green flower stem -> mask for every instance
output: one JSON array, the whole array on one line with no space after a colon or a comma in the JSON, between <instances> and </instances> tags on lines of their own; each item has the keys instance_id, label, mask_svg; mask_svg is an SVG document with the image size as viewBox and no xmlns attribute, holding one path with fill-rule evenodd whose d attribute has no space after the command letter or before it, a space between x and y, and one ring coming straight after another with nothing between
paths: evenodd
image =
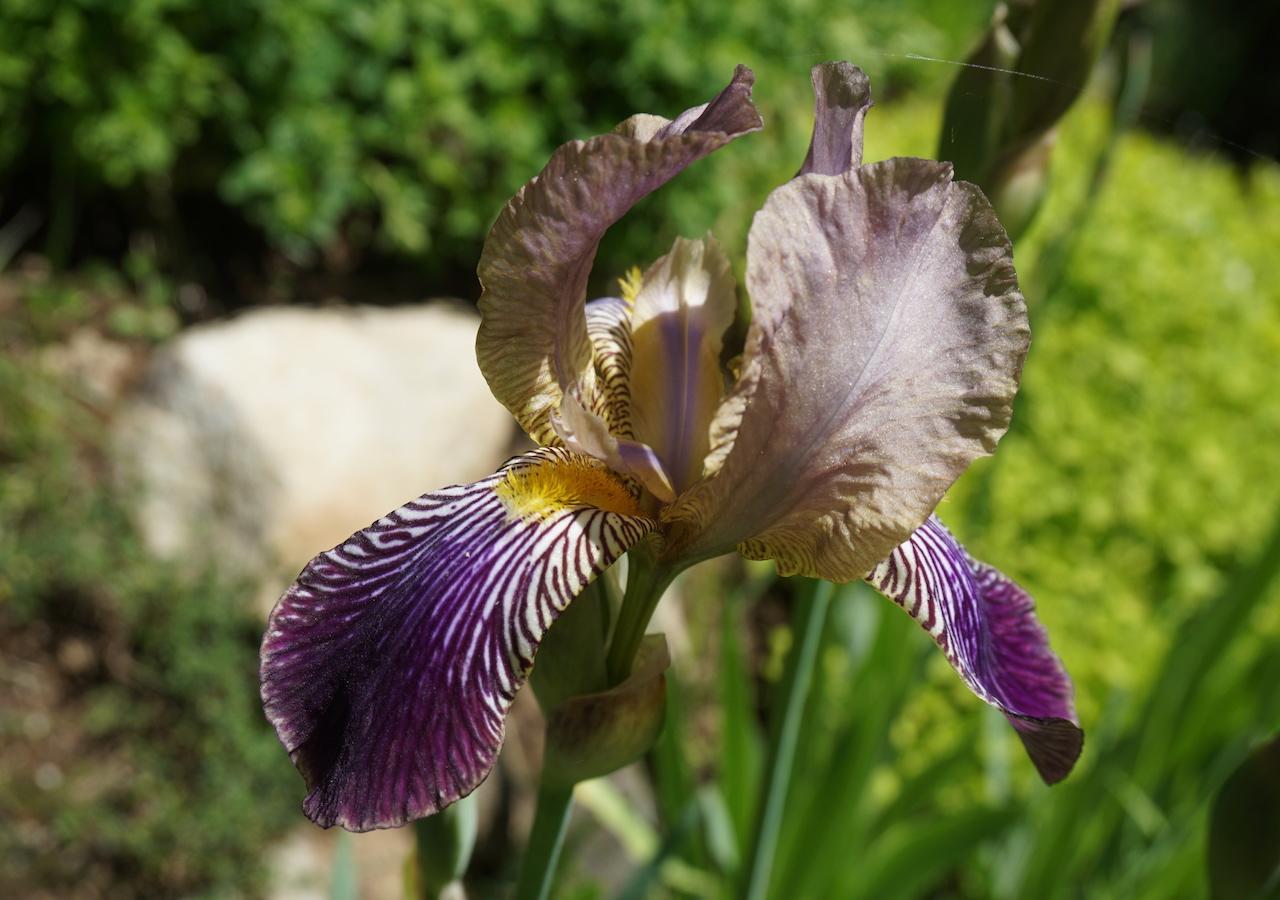
<instances>
[{"instance_id":1,"label":"green flower stem","mask_svg":"<svg viewBox=\"0 0 1280 900\"><path fill-rule=\"evenodd\" d=\"M658 565L644 549L637 549L628 554L628 576L626 589L607 657L606 666L610 685L617 686L629 676L636 653L657 603L678 572L674 568Z\"/></svg>"},{"instance_id":2,"label":"green flower stem","mask_svg":"<svg viewBox=\"0 0 1280 900\"><path fill-rule=\"evenodd\" d=\"M817 653L834 589L829 581L812 581L802 597L797 598L793 622L797 642L793 647L781 688L781 718L772 736L763 806L759 815L749 862L748 879L744 897L748 900L762 900L768 890L786 798L793 769L803 713L817 658Z\"/></svg>"},{"instance_id":3,"label":"green flower stem","mask_svg":"<svg viewBox=\"0 0 1280 900\"><path fill-rule=\"evenodd\" d=\"M640 548L629 554L627 586L606 660L606 669L610 685L620 684L628 677L649 620L658 601L678 570L656 564L648 549ZM515 900L546 900L550 893L571 810L573 785L549 777L545 767L539 787L535 817L516 888Z\"/></svg>"},{"instance_id":4,"label":"green flower stem","mask_svg":"<svg viewBox=\"0 0 1280 900\"><path fill-rule=\"evenodd\" d=\"M535 817L523 859L514 900L547 900L550 894L571 811L573 786L549 785L544 779L539 787Z\"/></svg>"}]
</instances>

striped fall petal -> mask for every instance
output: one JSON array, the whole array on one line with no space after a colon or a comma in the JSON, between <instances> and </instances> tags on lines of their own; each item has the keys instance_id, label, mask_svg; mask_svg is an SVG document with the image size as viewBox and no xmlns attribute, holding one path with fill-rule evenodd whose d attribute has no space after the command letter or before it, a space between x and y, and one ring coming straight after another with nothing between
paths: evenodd
<instances>
[{"instance_id":1,"label":"striped fall petal","mask_svg":"<svg viewBox=\"0 0 1280 900\"><path fill-rule=\"evenodd\" d=\"M495 474L473 484L445 488L413 500L311 561L273 610L262 647L261 680L265 711L308 785L303 810L316 824L358 831L395 826L435 812L471 792L490 772L503 738L505 714L531 668L539 642L555 618L589 582L656 526L640 513L625 484L597 462L554 449L540 449L513 459Z\"/></svg>"},{"instance_id":2,"label":"striped fall petal","mask_svg":"<svg viewBox=\"0 0 1280 900\"><path fill-rule=\"evenodd\" d=\"M1073 703L1071 682L1049 645L1047 635L1034 614L1034 603L1025 591L992 567L973 559L934 515L868 575L866 580L909 613L933 638L957 672L976 695L1005 714L1017 732L1044 782L1054 784L1069 773L1084 746Z\"/></svg>"}]
</instances>

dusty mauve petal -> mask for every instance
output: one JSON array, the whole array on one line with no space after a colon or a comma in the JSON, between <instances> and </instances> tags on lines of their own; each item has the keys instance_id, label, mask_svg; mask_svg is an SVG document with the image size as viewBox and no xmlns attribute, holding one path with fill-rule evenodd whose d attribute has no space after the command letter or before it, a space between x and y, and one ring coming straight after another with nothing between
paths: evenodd
<instances>
[{"instance_id":1,"label":"dusty mauve petal","mask_svg":"<svg viewBox=\"0 0 1280 900\"><path fill-rule=\"evenodd\" d=\"M798 174L839 175L861 164L863 145L863 125L866 114L872 104L869 80L860 68L846 62L833 62L814 66L811 71L811 80L815 94L815 120L808 153ZM750 392L750 384L740 383L739 388L722 399L712 418L709 429L710 441L703 467L703 475L708 477L717 473L731 450Z\"/></svg>"},{"instance_id":2,"label":"dusty mauve petal","mask_svg":"<svg viewBox=\"0 0 1280 900\"><path fill-rule=\"evenodd\" d=\"M847 62L835 62L814 66L810 73L815 95L815 122L808 154L798 174L839 175L860 165L862 157L864 118L872 104L869 80L861 69Z\"/></svg>"},{"instance_id":3,"label":"dusty mauve petal","mask_svg":"<svg viewBox=\"0 0 1280 900\"><path fill-rule=\"evenodd\" d=\"M1016 730L1045 783L1054 784L1069 774L1083 747L1083 737L1074 708L1072 683L1049 645L1047 635L1034 614L1034 603L1025 591L994 568L972 559L935 515L866 577L869 582L908 612L934 638L960 676L977 696L1003 712Z\"/></svg>"},{"instance_id":4,"label":"dusty mauve petal","mask_svg":"<svg viewBox=\"0 0 1280 900\"><path fill-rule=\"evenodd\" d=\"M656 116L632 117L611 134L563 145L552 156L546 167L507 204L486 240L478 271L483 290L479 305L482 319L477 339L477 358L491 389L533 439L545 444L558 440L549 419L567 388L577 385L588 410L599 407L584 307L587 281L600 239L606 230L642 198L664 184L689 165L762 124L750 97L753 74L739 65L729 86L707 105L690 110L671 122Z\"/></svg>"},{"instance_id":5,"label":"dusty mauve petal","mask_svg":"<svg viewBox=\"0 0 1280 900\"><path fill-rule=\"evenodd\" d=\"M990 453L1007 428L1029 336L1024 300L1018 290L1009 241L984 196L972 185L952 182L950 165L920 159L891 159L834 176L802 175L774 191L754 220L749 239L747 280L755 313L744 352L743 372L729 400L747 398L740 425L718 475L692 487L665 515L677 533L670 552L697 558L725 552L736 545L751 558L773 558L783 574L801 573L843 582L860 578L924 522L947 489L975 458Z\"/></svg>"},{"instance_id":6,"label":"dusty mauve petal","mask_svg":"<svg viewBox=\"0 0 1280 900\"><path fill-rule=\"evenodd\" d=\"M303 809L316 824L359 831L399 825L437 811L472 791L490 771L503 738L505 712L526 676L542 635L571 599L653 527L652 521L637 515L633 498L615 477L597 463L557 450L541 450L516 458L487 479L423 495L314 559L274 608L262 646L261 687L265 711L309 786Z\"/></svg>"}]
</instances>

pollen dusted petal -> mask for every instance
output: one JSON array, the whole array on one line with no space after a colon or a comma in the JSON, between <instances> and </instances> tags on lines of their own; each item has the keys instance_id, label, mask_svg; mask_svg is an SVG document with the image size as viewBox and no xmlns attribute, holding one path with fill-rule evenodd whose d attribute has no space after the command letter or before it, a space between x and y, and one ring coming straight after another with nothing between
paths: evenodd
<instances>
[{"instance_id":1,"label":"pollen dusted petal","mask_svg":"<svg viewBox=\"0 0 1280 900\"><path fill-rule=\"evenodd\" d=\"M1074 708L1072 683L1049 646L1047 634L1034 615L1034 603L1025 591L994 568L973 560L935 515L867 575L867 581L908 612L933 638L961 677L976 695L1004 713L1016 730L1045 783L1054 784L1069 774L1083 747L1083 737Z\"/></svg>"},{"instance_id":2,"label":"pollen dusted petal","mask_svg":"<svg viewBox=\"0 0 1280 900\"><path fill-rule=\"evenodd\" d=\"M505 713L528 672L544 632L575 595L655 526L636 514L635 500L617 478L594 461L545 448L516 458L480 482L424 494L314 559L275 606L262 647L261 684L265 711L309 786L303 809L316 824L359 831L399 825L437 811L472 791L490 771L503 738Z\"/></svg>"},{"instance_id":3,"label":"pollen dusted petal","mask_svg":"<svg viewBox=\"0 0 1280 900\"><path fill-rule=\"evenodd\" d=\"M477 358L491 389L535 441L546 445L558 441L550 419L567 389L577 388L587 409L598 409L596 376L584 308L587 282L599 242L607 229L639 201L691 165L737 137L760 128L762 123L750 97L753 74L739 65L730 84L709 104L691 109L671 121L655 116L634 116L610 134L562 145L552 156L546 167L507 204L486 240L478 271L484 291L479 304L482 320L477 339Z\"/></svg>"},{"instance_id":4,"label":"pollen dusted petal","mask_svg":"<svg viewBox=\"0 0 1280 900\"><path fill-rule=\"evenodd\" d=\"M648 445L638 441L619 437L611 432L603 417L584 408L571 391L562 398L558 412L552 416L552 425L567 449L591 457L604 463L616 472L633 477L662 502L670 502L675 496L671 482L660 459Z\"/></svg>"},{"instance_id":5,"label":"pollen dusted petal","mask_svg":"<svg viewBox=\"0 0 1280 900\"><path fill-rule=\"evenodd\" d=\"M1011 246L990 205L975 186L952 181L950 166L928 160L894 159L834 175L804 174L774 191L755 219L749 237L747 281L755 313L745 346L742 375L726 403L746 401L740 425L718 475L696 485L663 515L679 533L670 551L701 557L725 552L736 544L749 557L774 559L783 574L801 573L843 582L859 578L925 522L947 489L974 459L990 453L1007 428L1029 338L1025 306L1013 267Z\"/></svg>"}]
</instances>

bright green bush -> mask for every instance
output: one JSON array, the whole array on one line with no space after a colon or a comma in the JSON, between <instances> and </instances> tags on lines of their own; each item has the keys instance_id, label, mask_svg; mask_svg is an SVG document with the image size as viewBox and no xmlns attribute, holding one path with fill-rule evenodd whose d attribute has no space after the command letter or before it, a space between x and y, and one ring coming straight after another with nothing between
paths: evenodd
<instances>
[{"instance_id":1,"label":"bright green bush","mask_svg":"<svg viewBox=\"0 0 1280 900\"><path fill-rule=\"evenodd\" d=\"M979 551L1010 566L1045 602L1044 615L1082 682L1084 710L1095 713L1111 691L1134 686L1168 634L1165 627L1220 586L1224 572L1250 556L1280 509L1280 486L1270 449L1280 444L1280 406L1272 400L1280 383L1280 257L1280 169L1262 163L1243 173L1222 161L1190 156L1176 145L1137 134L1123 140L1105 187L1082 220L1077 213L1100 125L1098 109L1083 110L1068 136L1055 175L1061 184L1023 252L1034 338L1012 431L992 463L980 528L974 534Z\"/></svg>"}]
</instances>

